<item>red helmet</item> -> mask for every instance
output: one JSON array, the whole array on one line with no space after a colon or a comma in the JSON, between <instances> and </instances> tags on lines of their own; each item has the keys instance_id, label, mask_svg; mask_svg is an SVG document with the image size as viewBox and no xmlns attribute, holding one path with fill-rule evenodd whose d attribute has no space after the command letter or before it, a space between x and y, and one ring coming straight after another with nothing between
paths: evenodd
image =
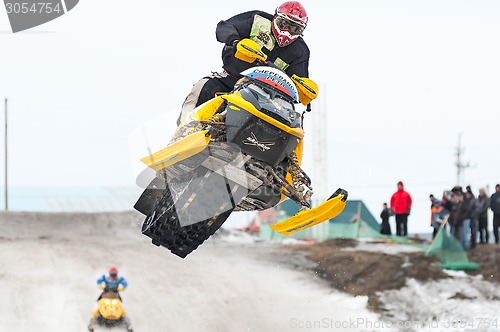
<instances>
[{"instance_id":1,"label":"red helmet","mask_svg":"<svg viewBox=\"0 0 500 332\"><path fill-rule=\"evenodd\" d=\"M115 267L111 267L109 271L109 275L112 277L116 277L118 273L117 268Z\"/></svg>"},{"instance_id":2,"label":"red helmet","mask_svg":"<svg viewBox=\"0 0 500 332\"><path fill-rule=\"evenodd\" d=\"M306 27L308 20L307 14L303 6L298 1L290 1L282 4L276 9L272 24L272 30L277 42L278 46L284 47L295 41L303 32Z\"/></svg>"}]
</instances>

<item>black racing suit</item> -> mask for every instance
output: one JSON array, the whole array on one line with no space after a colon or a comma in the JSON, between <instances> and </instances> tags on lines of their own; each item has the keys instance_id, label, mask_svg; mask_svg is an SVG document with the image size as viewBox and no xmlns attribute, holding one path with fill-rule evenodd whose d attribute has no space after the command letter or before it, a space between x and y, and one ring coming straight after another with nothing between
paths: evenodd
<instances>
[{"instance_id":1,"label":"black racing suit","mask_svg":"<svg viewBox=\"0 0 500 332\"><path fill-rule=\"evenodd\" d=\"M233 41L249 38L256 42L267 56L267 60L273 62L290 76L295 74L301 77L308 77L308 69L310 53L308 48L301 36L290 44L284 47L278 47L271 29L273 15L260 11L249 11L219 22L216 29L216 37L219 42L226 44L222 52L223 67L230 75L237 76L243 71L255 65L239 60L234 57L235 48L233 45Z\"/></svg>"},{"instance_id":2,"label":"black racing suit","mask_svg":"<svg viewBox=\"0 0 500 332\"><path fill-rule=\"evenodd\" d=\"M284 47L278 47L271 28L273 15L260 11L248 11L219 22L216 28L216 39L225 44L222 52L223 68L225 72L202 78L193 88L183 105L183 109L177 123L192 109L215 97L218 92L230 92L239 78L241 72L256 65L235 58L234 54L236 49L235 42L245 38L249 38L256 42L267 56L267 60L272 62L289 75L295 74L301 77L309 77L308 69L310 52L302 37L298 37L295 41Z\"/></svg>"}]
</instances>

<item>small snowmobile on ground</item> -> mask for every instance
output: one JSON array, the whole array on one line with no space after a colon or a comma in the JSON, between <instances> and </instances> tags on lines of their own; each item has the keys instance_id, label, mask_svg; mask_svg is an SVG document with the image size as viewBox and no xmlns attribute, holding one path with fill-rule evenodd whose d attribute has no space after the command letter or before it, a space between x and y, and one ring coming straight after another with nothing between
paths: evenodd
<instances>
[{"instance_id":1,"label":"small snowmobile on ground","mask_svg":"<svg viewBox=\"0 0 500 332\"><path fill-rule=\"evenodd\" d=\"M113 289L105 288L98 301L98 308L94 311L90 322L88 328L89 331L94 331L97 325L108 328L117 327L125 327L129 332L133 332L133 328L129 319L122 305L121 297L118 292L124 289L120 287L117 289ZM98 288L103 289L102 284Z\"/></svg>"},{"instance_id":2,"label":"small snowmobile on ground","mask_svg":"<svg viewBox=\"0 0 500 332\"><path fill-rule=\"evenodd\" d=\"M272 208L288 197L301 205L300 211L294 216L270 227L283 235L290 235L335 217L341 213L346 204L347 192L339 188L323 203L313 208L310 204L313 191L310 179L301 168L303 145L302 115L295 110L294 104L300 102L310 110L310 103L317 95L317 86L312 80L294 75L289 77L271 62L266 61L266 56L255 42L246 38L237 44L235 57L256 65L241 73L243 78L237 82L232 92L220 95L199 106L184 118L166 147L141 159L145 164L156 172L156 176L149 184L133 207L146 216L141 233L151 238L154 245L167 247L174 255L184 258L218 230L233 211L256 211Z\"/></svg>"}]
</instances>

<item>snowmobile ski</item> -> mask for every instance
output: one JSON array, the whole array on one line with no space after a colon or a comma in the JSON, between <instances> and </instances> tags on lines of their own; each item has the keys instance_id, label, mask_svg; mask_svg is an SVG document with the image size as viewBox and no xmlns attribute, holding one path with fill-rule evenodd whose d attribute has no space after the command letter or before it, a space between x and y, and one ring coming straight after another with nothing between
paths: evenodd
<instances>
[{"instance_id":1,"label":"snowmobile ski","mask_svg":"<svg viewBox=\"0 0 500 332\"><path fill-rule=\"evenodd\" d=\"M202 130L189 135L166 147L141 159L141 161L151 168L157 171L186 159L202 151L208 146L211 136L208 130Z\"/></svg>"},{"instance_id":2,"label":"snowmobile ski","mask_svg":"<svg viewBox=\"0 0 500 332\"><path fill-rule=\"evenodd\" d=\"M298 212L296 215L276 224L269 226L275 231L286 236L299 232L316 225L324 221L334 218L342 212L346 204L348 193L344 190L339 188L328 200L314 208Z\"/></svg>"}]
</instances>

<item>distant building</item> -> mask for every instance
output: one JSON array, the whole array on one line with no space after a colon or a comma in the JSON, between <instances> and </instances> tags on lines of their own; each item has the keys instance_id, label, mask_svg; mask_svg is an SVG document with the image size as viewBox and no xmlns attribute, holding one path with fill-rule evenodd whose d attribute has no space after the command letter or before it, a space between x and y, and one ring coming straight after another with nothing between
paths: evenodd
<instances>
[{"instance_id":1,"label":"distant building","mask_svg":"<svg viewBox=\"0 0 500 332\"><path fill-rule=\"evenodd\" d=\"M9 201L9 210L14 211L58 212L117 212L133 210L133 206L141 194L143 189L136 187L55 187L15 187L10 190Z\"/></svg>"}]
</instances>

